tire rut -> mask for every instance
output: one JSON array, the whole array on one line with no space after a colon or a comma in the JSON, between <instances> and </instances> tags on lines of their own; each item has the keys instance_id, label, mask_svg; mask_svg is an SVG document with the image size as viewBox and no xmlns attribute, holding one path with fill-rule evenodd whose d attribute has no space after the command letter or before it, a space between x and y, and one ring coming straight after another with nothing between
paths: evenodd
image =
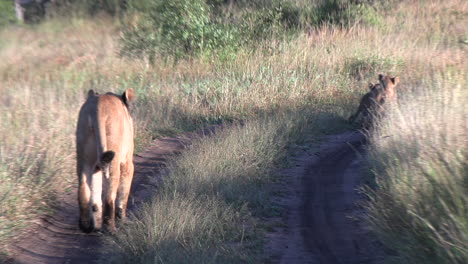
<instances>
[{"instance_id":1,"label":"tire rut","mask_svg":"<svg viewBox=\"0 0 468 264\"><path fill-rule=\"evenodd\" d=\"M359 176L360 162L358 158L358 152L363 154L362 141L354 141L325 156L321 157L321 162L312 165L306 171L304 179L305 192L303 213L302 217L304 232L303 231L304 241L308 249L317 255L321 263L365 263L368 257L360 249L366 241L364 237L360 237L354 230L360 229L351 218L353 211L357 209L355 203L359 198L357 189L359 185Z\"/></svg>"},{"instance_id":2,"label":"tire rut","mask_svg":"<svg viewBox=\"0 0 468 264\"><path fill-rule=\"evenodd\" d=\"M269 242L266 247L268 262L290 264L299 263L322 264L342 264L381 263L385 255L382 247L363 220L364 209L357 204L366 198L357 190L362 186L362 172L365 136L358 132L347 132L342 134L328 136L313 154L306 151L295 159L297 165L281 172L287 177L287 183L282 183L280 189L288 189L286 197L279 199L278 203L288 208L288 213L281 222L286 222L285 227L277 228L274 233L268 234Z\"/></svg>"}]
</instances>

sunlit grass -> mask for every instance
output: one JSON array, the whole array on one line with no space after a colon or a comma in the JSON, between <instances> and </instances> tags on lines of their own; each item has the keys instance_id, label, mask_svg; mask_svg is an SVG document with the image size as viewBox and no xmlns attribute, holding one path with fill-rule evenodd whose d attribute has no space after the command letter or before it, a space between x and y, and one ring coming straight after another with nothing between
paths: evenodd
<instances>
[{"instance_id":1,"label":"sunlit grass","mask_svg":"<svg viewBox=\"0 0 468 264\"><path fill-rule=\"evenodd\" d=\"M370 221L387 246L398 252L395 261L407 263L465 263L468 259L468 214L467 177L467 154L466 149L468 125L466 105L467 94L466 77L461 71L452 74L436 76L422 83L414 93L406 97L399 106L392 109L371 136L370 155L371 161L370 165L376 176L377 189L369 191L371 198L369 205Z\"/></svg>"}]
</instances>

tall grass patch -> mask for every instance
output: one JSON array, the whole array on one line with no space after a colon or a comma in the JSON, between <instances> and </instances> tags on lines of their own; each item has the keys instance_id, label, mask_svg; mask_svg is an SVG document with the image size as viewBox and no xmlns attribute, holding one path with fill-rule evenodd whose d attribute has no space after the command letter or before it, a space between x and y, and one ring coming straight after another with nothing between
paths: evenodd
<instances>
[{"instance_id":1,"label":"tall grass patch","mask_svg":"<svg viewBox=\"0 0 468 264\"><path fill-rule=\"evenodd\" d=\"M75 114L69 108L77 109L77 104L70 100L63 94L53 89L35 89L27 85L10 87L10 89L4 89L0 98L2 115L0 117L0 193L0 240L2 244L18 235L19 231L26 227L30 227L31 222L39 215L47 211L54 202L55 194L59 189L68 188L75 178L69 178L70 172L74 170L72 159L74 152L73 146Z\"/></svg>"},{"instance_id":2,"label":"tall grass patch","mask_svg":"<svg viewBox=\"0 0 468 264\"><path fill-rule=\"evenodd\" d=\"M375 175L377 188L369 193L371 199L369 203L370 224L388 247L396 251L397 256L392 259L396 262L413 263L466 263L468 259L468 191L467 150L468 113L465 106L468 94L466 88L466 77L463 72L456 71L437 75L414 88L414 92L402 100L400 105L391 109L370 137L371 143L369 151L371 168Z\"/></svg>"},{"instance_id":3,"label":"tall grass patch","mask_svg":"<svg viewBox=\"0 0 468 264\"><path fill-rule=\"evenodd\" d=\"M248 254L238 251L240 246L222 244L228 242L234 243L243 240L247 236L246 231L242 226L253 220L244 212L239 212L224 202L213 197L194 197L176 193L169 195L159 195L142 207L137 215L138 219L134 221L119 232L112 242L114 252L111 259L106 258L105 263L215 263L219 262L230 263L246 259Z\"/></svg>"}]
</instances>

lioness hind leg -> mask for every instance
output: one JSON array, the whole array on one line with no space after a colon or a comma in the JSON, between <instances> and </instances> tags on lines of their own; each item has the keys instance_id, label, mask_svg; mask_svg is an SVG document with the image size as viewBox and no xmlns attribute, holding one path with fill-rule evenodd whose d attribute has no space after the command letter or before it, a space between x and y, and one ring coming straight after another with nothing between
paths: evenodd
<instances>
[{"instance_id":1,"label":"lioness hind leg","mask_svg":"<svg viewBox=\"0 0 468 264\"><path fill-rule=\"evenodd\" d=\"M78 175L79 179L78 198L80 211L79 222L79 226L82 231L88 233L92 231L93 229L90 216L90 207L89 209L91 194L90 187L89 183L91 179L92 170L83 166L81 162L78 162Z\"/></svg>"},{"instance_id":2,"label":"lioness hind leg","mask_svg":"<svg viewBox=\"0 0 468 264\"><path fill-rule=\"evenodd\" d=\"M120 168L118 159L114 159L110 165L110 174L108 179L105 179L106 184L106 188L104 194L104 222L107 226L108 231L113 232L115 231L115 203L118 189L120 181Z\"/></svg>"},{"instance_id":3,"label":"lioness hind leg","mask_svg":"<svg viewBox=\"0 0 468 264\"><path fill-rule=\"evenodd\" d=\"M102 216L103 212L102 203L102 188L103 174L101 170L99 170L94 172L92 176L91 187L91 200L90 202L91 206L89 214L92 216L91 221L92 219L93 227L94 231L100 231L102 227Z\"/></svg>"},{"instance_id":4,"label":"lioness hind leg","mask_svg":"<svg viewBox=\"0 0 468 264\"><path fill-rule=\"evenodd\" d=\"M131 185L134 173L134 166L132 161L129 161L125 164L121 164L121 180L117 196L116 217L124 221L126 217L126 212L129 194L130 193Z\"/></svg>"}]
</instances>

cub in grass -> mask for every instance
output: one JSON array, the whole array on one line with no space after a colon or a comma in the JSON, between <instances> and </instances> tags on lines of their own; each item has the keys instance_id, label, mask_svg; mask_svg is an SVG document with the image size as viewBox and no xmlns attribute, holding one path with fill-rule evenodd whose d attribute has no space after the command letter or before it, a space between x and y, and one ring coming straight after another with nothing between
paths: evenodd
<instances>
[{"instance_id":1,"label":"cub in grass","mask_svg":"<svg viewBox=\"0 0 468 264\"><path fill-rule=\"evenodd\" d=\"M379 74L379 81L380 85L382 85L385 92L385 101L388 102L393 102L391 103L397 102L397 98L396 87L400 80L400 78L398 77L391 77L387 75L385 75Z\"/></svg>"},{"instance_id":2,"label":"cub in grass","mask_svg":"<svg viewBox=\"0 0 468 264\"><path fill-rule=\"evenodd\" d=\"M90 90L86 101L81 108L78 119L76 135L77 172L79 181L78 198L80 211L79 224L80 229L85 232L98 231L102 229L103 222L111 232L115 232L115 217L125 219L127 203L134 172L133 158L134 146L134 132L133 121L129 111L129 105L135 98L133 90L128 88L122 95L110 93L100 95Z\"/></svg>"},{"instance_id":3,"label":"cub in grass","mask_svg":"<svg viewBox=\"0 0 468 264\"><path fill-rule=\"evenodd\" d=\"M369 128L372 124L374 122L374 118L382 114L384 110L384 104L387 102L397 102L397 96L395 88L399 81L399 77L390 77L386 75L379 74L379 84L369 84L370 91L364 95L361 99L360 104L356 113L350 116L349 121L352 124L361 114L361 125L365 128Z\"/></svg>"}]
</instances>

